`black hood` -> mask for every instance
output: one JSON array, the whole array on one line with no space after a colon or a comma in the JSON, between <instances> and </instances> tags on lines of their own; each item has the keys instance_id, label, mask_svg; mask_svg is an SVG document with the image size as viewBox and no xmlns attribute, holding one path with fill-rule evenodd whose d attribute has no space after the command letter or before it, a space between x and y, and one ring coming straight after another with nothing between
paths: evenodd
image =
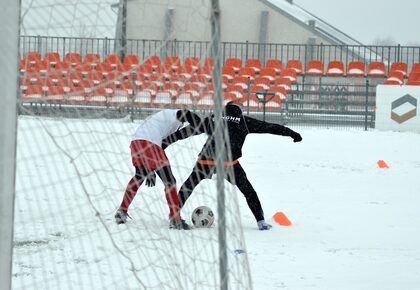
<instances>
[{"instance_id":1,"label":"black hood","mask_svg":"<svg viewBox=\"0 0 420 290\"><path fill-rule=\"evenodd\" d=\"M229 102L225 107L225 115L228 116L242 117L243 112L242 111L241 107L237 105L234 103Z\"/></svg>"}]
</instances>

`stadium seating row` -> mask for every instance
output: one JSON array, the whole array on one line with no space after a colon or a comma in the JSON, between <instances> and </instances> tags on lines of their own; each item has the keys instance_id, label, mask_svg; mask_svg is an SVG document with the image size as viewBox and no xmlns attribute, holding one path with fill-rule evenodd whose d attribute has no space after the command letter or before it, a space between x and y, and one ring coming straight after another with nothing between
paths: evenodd
<instances>
[{"instance_id":1,"label":"stadium seating row","mask_svg":"<svg viewBox=\"0 0 420 290\"><path fill-rule=\"evenodd\" d=\"M159 90L156 86L151 85L135 92L129 88L119 87L90 87L78 86L70 87L54 86L29 85L25 86L21 86L23 100L37 101L58 103L62 102L102 104L133 104L146 106L150 105L159 106L186 106L209 107L213 107L214 91L197 91L194 89L187 89L183 91L179 91L169 88ZM255 92L262 91L262 87L254 86L248 104L248 98L241 86L229 86L224 95L225 103L231 100L238 100L242 101L244 105L249 106L254 109L261 108L264 102L267 109L280 109L283 101L286 97L286 90L281 87L271 87L269 91L275 91L275 94L268 96L261 96Z\"/></svg>"},{"instance_id":2,"label":"stadium seating row","mask_svg":"<svg viewBox=\"0 0 420 290\"><path fill-rule=\"evenodd\" d=\"M106 55L102 62L99 54L88 54L82 59L79 53L67 53L62 61L58 53L46 53L43 59L38 52L32 52L25 55L20 64L21 74L20 82L23 99L45 99L49 101L79 101L101 103L118 103L137 102L139 96L147 96L145 104L178 105L182 103L207 106L211 101L200 102L213 96L212 71L213 62L211 58L206 58L202 64L198 57L187 57L182 64L179 56L169 56L162 62L158 56L151 56L142 63L137 55L128 55L121 61L117 54ZM389 72L385 73L385 65L381 62L369 62L367 74L363 62L350 62L345 73L343 61L330 61L325 72L321 61L311 59L304 70L299 60L288 60L284 69L281 60L268 59L264 68L258 59L247 59L243 67L241 60L236 58L228 58L222 68L223 90L227 96L245 100L249 87L251 95L251 107L258 107L262 104L261 95L254 92L267 90L276 92L268 106L279 108L287 93L298 80L298 76L371 76L384 78L384 84L397 84L420 85L420 63L415 63L412 67L410 74L407 73L407 63L392 63Z\"/></svg>"},{"instance_id":3,"label":"stadium seating row","mask_svg":"<svg viewBox=\"0 0 420 290\"><path fill-rule=\"evenodd\" d=\"M206 58L201 64L201 58L195 57L188 57L182 62L179 56L169 56L162 62L159 56L155 55L150 56L142 64L138 55L133 54L125 56L122 62L118 54L110 54L106 55L102 62L100 54L90 53L86 54L83 59L79 53L67 53L62 62L59 52L49 52L42 58L40 52L28 52L21 60L20 66L22 73L27 70L38 71L46 71L50 69L61 70L68 70L78 68L82 71L111 71L126 72L141 65L144 70L150 70L180 73L191 74L197 73L211 75L211 69L213 65L213 61L211 57ZM350 61L345 69L344 61L336 60L329 61L325 69L322 61L318 60L309 60L305 68L301 60L295 59L291 59L287 61L284 68L282 61L277 59L270 59L266 61L265 66L262 65L260 60L251 58L247 59L243 65L241 58L227 58L224 63L223 67L227 76L242 75L247 75L254 77L266 72L269 76L274 71L277 76L284 70L288 71L293 70L299 75L320 76L352 76L387 77L392 73L401 72L405 79L409 75L407 63L401 62L395 62L391 64L389 71L387 71L385 63L380 61L376 61L368 63L367 68L364 62L358 61ZM411 73L420 71L420 63L414 63L411 69ZM392 78L399 78L400 73Z\"/></svg>"}]
</instances>

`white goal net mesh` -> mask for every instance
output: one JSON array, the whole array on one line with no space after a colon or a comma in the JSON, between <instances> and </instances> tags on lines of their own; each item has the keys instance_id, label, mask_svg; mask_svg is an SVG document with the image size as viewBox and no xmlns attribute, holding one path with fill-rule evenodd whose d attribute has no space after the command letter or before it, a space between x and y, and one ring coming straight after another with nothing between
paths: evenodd
<instances>
[{"instance_id":1,"label":"white goal net mesh","mask_svg":"<svg viewBox=\"0 0 420 290\"><path fill-rule=\"evenodd\" d=\"M167 74L154 67L153 76L146 76L146 59L155 54L160 56L162 65L169 55L178 56L184 65L186 58L198 58L202 67L209 56L209 46L201 44L193 49L179 51L167 47L168 40L151 42L133 41L126 43L126 55L137 55L139 59L124 64L104 63L108 55L115 54L118 40L98 39L112 36L116 29L118 10L112 1L27 1L22 2L22 18L20 53L20 84L17 148L13 264L13 289L217 289L221 287L220 274L216 181L214 177L200 183L182 210L182 217L190 224L192 211L199 206L209 206L215 214L215 224L209 228L196 228L189 231L169 229L168 210L162 183L158 177L155 187L141 186L128 211L130 218L126 224L116 224L114 215L120 204L128 182L134 174L129 145L135 129L151 114L164 108L188 108L203 117L213 113L212 82L207 80L204 86L187 81L197 73L198 68L183 71L184 75ZM252 289L238 203L244 202L242 195L227 181L225 187L226 204L227 262L228 289ZM178 190L190 173L207 136L203 134L174 143L166 149L177 184ZM88 55L99 55L99 62L85 61ZM171 8L168 0L158 5L165 11ZM80 58L75 62L66 56L73 53ZM150 1L139 1L145 10ZM208 20L210 12L200 14Z\"/></svg>"}]
</instances>

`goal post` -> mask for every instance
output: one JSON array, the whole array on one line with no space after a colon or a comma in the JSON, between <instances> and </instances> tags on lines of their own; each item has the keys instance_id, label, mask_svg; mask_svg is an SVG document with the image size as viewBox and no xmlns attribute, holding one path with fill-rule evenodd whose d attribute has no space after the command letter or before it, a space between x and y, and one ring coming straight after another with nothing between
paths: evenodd
<instances>
[{"instance_id":1,"label":"goal post","mask_svg":"<svg viewBox=\"0 0 420 290\"><path fill-rule=\"evenodd\" d=\"M0 289L11 289L12 267L13 228L14 220L15 167L17 122L17 114L16 110L17 106L18 80L17 70L18 66L19 21L20 1L10 0L0 0L0 39L2 39L2 45L0 45L0 79L2 83L0 87L0 98L1 102L0 109Z\"/></svg>"},{"instance_id":2,"label":"goal post","mask_svg":"<svg viewBox=\"0 0 420 290\"><path fill-rule=\"evenodd\" d=\"M215 91L214 107L215 117L217 121L215 125L216 153L218 157L216 161L217 179L217 210L219 218L218 236L219 244L219 260L220 290L228 290L227 260L226 243L226 223L225 200L225 192L224 183L225 169L223 165L225 153L225 135L222 116L223 108L223 95L221 85L221 60L219 48L220 48L220 8L218 0L211 0L211 17L210 17L212 32L212 36L211 53L214 60L213 76L213 80Z\"/></svg>"}]
</instances>

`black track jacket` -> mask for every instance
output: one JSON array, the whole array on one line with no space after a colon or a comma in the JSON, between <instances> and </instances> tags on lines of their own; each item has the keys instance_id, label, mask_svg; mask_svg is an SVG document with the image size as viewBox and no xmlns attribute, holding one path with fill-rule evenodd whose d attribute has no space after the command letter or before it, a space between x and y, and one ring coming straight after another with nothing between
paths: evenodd
<instances>
[{"instance_id":1,"label":"black track jacket","mask_svg":"<svg viewBox=\"0 0 420 290\"><path fill-rule=\"evenodd\" d=\"M230 154L231 158L226 157L224 161L231 161L236 160L242 156L242 149L246 136L250 133L267 133L276 135L289 136L295 139L301 139L300 135L291 129L281 125L262 121L246 116L244 116L240 107L234 104L230 104L225 106L225 111L223 115L224 122L223 123L227 130L230 146L226 144L226 149L230 149ZM192 124L179 130L166 138L163 142L163 148L165 148L172 143L186 138L193 135L204 133L208 134L208 138L201 151L199 154L199 160L215 160L216 158L215 150L216 146L214 135L214 127L215 123L214 116L204 118L199 124Z\"/></svg>"}]
</instances>

